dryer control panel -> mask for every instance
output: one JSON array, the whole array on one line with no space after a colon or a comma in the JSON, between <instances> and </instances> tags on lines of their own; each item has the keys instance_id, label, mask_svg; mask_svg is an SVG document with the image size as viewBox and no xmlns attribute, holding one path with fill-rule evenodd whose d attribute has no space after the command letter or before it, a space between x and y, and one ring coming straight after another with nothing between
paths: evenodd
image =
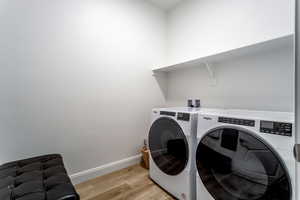
<instances>
[{"instance_id":1,"label":"dryer control panel","mask_svg":"<svg viewBox=\"0 0 300 200\"><path fill-rule=\"evenodd\" d=\"M264 120L260 121L260 132L265 133L273 134L277 135L288 136L292 136L292 123L277 122L269 121L262 121Z\"/></svg>"}]
</instances>

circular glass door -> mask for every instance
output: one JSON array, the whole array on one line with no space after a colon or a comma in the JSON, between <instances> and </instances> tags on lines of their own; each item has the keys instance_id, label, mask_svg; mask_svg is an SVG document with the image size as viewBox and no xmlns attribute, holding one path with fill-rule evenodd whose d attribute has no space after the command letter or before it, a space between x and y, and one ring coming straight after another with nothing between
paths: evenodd
<instances>
[{"instance_id":1,"label":"circular glass door","mask_svg":"<svg viewBox=\"0 0 300 200\"><path fill-rule=\"evenodd\" d=\"M163 117L158 119L152 125L149 134L149 145L151 156L157 166L165 173L169 175L176 175L183 171L187 165L189 152L188 151L188 145L187 140L181 128L177 123L177 122L170 118Z\"/></svg>"},{"instance_id":2,"label":"circular glass door","mask_svg":"<svg viewBox=\"0 0 300 200\"><path fill-rule=\"evenodd\" d=\"M245 131L229 128L222 128L211 131L204 136L197 147L196 158L198 172L203 183L209 193L213 196L215 200L291 200L292 193L290 179L286 169L276 152L260 139L252 134Z\"/></svg>"}]
</instances>

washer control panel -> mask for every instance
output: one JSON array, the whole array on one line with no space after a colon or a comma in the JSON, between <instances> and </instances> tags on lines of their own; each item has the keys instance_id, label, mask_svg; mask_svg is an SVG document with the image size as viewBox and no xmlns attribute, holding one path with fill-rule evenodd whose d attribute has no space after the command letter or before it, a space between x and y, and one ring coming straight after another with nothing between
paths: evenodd
<instances>
[{"instance_id":1,"label":"washer control panel","mask_svg":"<svg viewBox=\"0 0 300 200\"><path fill-rule=\"evenodd\" d=\"M245 126L249 126L254 127L255 125L255 121L253 120L244 119L234 118L223 117L219 117L218 120L218 122L230 124L240 125Z\"/></svg>"},{"instance_id":2,"label":"washer control panel","mask_svg":"<svg viewBox=\"0 0 300 200\"><path fill-rule=\"evenodd\" d=\"M277 135L288 136L292 136L292 123L277 122L271 121L262 121L264 120L260 121L260 132L265 133L273 134Z\"/></svg>"}]
</instances>

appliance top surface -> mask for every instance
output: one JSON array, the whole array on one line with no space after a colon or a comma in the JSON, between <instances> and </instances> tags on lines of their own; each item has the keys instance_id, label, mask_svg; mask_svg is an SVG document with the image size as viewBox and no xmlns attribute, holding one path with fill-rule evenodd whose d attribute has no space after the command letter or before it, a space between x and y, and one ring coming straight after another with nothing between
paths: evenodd
<instances>
[{"instance_id":1,"label":"appliance top surface","mask_svg":"<svg viewBox=\"0 0 300 200\"><path fill-rule=\"evenodd\" d=\"M294 123L294 114L293 112L289 112L267 111L251 110L235 109L227 109L205 108L200 108L178 107L170 107L168 108L157 108L153 110L156 110L174 112L179 112L196 113L210 115L214 115L218 116L235 118L252 119L263 120L278 121Z\"/></svg>"},{"instance_id":2,"label":"appliance top surface","mask_svg":"<svg viewBox=\"0 0 300 200\"><path fill-rule=\"evenodd\" d=\"M182 107L170 107L168 108L155 108L154 110L164 111L173 112L181 112L194 113L198 113L200 109L198 108Z\"/></svg>"},{"instance_id":3,"label":"appliance top surface","mask_svg":"<svg viewBox=\"0 0 300 200\"><path fill-rule=\"evenodd\" d=\"M170 107L168 108L156 108L152 110L166 111L173 112L178 112L195 113L200 113L202 112L215 114L213 113L220 113L225 110L220 109L208 108L198 108L182 107Z\"/></svg>"},{"instance_id":4,"label":"appliance top surface","mask_svg":"<svg viewBox=\"0 0 300 200\"><path fill-rule=\"evenodd\" d=\"M294 123L294 113L290 112L283 112L265 111L245 110L231 109L227 109L229 110L224 110L224 112L220 113L219 114L224 117L241 118L252 119L263 120L278 121Z\"/></svg>"}]
</instances>

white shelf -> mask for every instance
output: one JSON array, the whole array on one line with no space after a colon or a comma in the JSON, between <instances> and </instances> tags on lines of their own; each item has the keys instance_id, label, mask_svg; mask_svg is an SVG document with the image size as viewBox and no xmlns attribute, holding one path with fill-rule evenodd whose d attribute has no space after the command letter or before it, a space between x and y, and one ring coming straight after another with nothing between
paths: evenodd
<instances>
[{"instance_id":1,"label":"white shelf","mask_svg":"<svg viewBox=\"0 0 300 200\"><path fill-rule=\"evenodd\" d=\"M154 74L158 72L168 72L173 70L196 66L206 66L211 78L214 79L214 75L212 70L210 64L215 62L219 62L223 60L231 59L235 57L244 56L255 53L261 53L274 50L275 49L286 47L292 47L293 45L294 35L290 34L291 35L287 35L269 40L264 41L257 43L234 49L233 49L216 54L193 59L178 63L167 66L165 66L154 68L152 70Z\"/></svg>"}]
</instances>

